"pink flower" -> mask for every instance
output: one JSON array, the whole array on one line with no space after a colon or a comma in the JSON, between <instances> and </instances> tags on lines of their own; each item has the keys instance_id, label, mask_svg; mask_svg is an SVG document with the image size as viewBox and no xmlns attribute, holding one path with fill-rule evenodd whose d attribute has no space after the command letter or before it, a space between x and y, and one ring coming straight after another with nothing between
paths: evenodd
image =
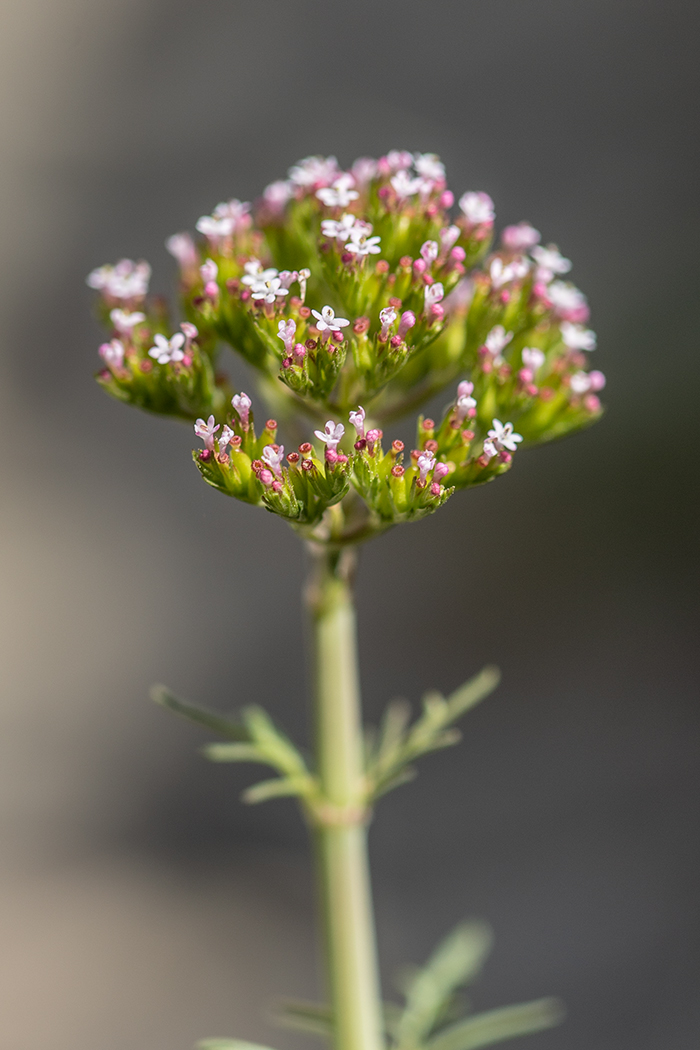
<instances>
[{"instance_id":1,"label":"pink flower","mask_svg":"<svg viewBox=\"0 0 700 1050\"><path fill-rule=\"evenodd\" d=\"M493 418L493 429L488 431L487 441L484 442L484 452L490 456L506 449L512 452L516 451L518 443L523 440L522 436L513 432L513 423L502 424L498 419ZM487 442L494 452L487 452Z\"/></svg>"},{"instance_id":2,"label":"pink flower","mask_svg":"<svg viewBox=\"0 0 700 1050\"><path fill-rule=\"evenodd\" d=\"M110 318L118 332L123 335L130 335L132 329L146 319L145 314L141 312L131 312L125 311L119 308L115 308L110 313Z\"/></svg>"},{"instance_id":3,"label":"pink flower","mask_svg":"<svg viewBox=\"0 0 700 1050\"><path fill-rule=\"evenodd\" d=\"M425 305L426 310L438 303L444 298L444 290L443 285L439 282L430 285L426 285L424 292Z\"/></svg>"},{"instance_id":4,"label":"pink flower","mask_svg":"<svg viewBox=\"0 0 700 1050\"><path fill-rule=\"evenodd\" d=\"M119 369L123 366L124 358L124 347L121 341L114 338L111 342L102 344L99 348L99 354L105 362L112 370Z\"/></svg>"},{"instance_id":5,"label":"pink flower","mask_svg":"<svg viewBox=\"0 0 700 1050\"><path fill-rule=\"evenodd\" d=\"M454 246L460 235L460 228L454 224L441 230L439 234L443 252L447 253Z\"/></svg>"},{"instance_id":6,"label":"pink flower","mask_svg":"<svg viewBox=\"0 0 700 1050\"><path fill-rule=\"evenodd\" d=\"M213 452L214 446L214 439L216 432L220 429L220 425L215 423L215 419L214 415L210 415L206 423L202 418L198 418L194 426L195 433L204 443L206 449Z\"/></svg>"},{"instance_id":7,"label":"pink flower","mask_svg":"<svg viewBox=\"0 0 700 1050\"><path fill-rule=\"evenodd\" d=\"M219 453L221 454L225 453L228 446L231 442L235 435L233 430L228 425L224 425L218 439L218 445Z\"/></svg>"},{"instance_id":8,"label":"pink flower","mask_svg":"<svg viewBox=\"0 0 700 1050\"><path fill-rule=\"evenodd\" d=\"M284 453L284 446L280 445L268 445L264 447L261 458L278 478L282 476L282 464Z\"/></svg>"},{"instance_id":9,"label":"pink flower","mask_svg":"<svg viewBox=\"0 0 700 1050\"><path fill-rule=\"evenodd\" d=\"M586 298L582 292L572 284L559 281L555 281L548 287L548 295L555 313L562 319L573 323L582 324L588 320L589 310Z\"/></svg>"},{"instance_id":10,"label":"pink flower","mask_svg":"<svg viewBox=\"0 0 700 1050\"><path fill-rule=\"evenodd\" d=\"M471 226L493 223L495 217L494 204L489 195L484 192L470 192L463 194L459 201L459 206Z\"/></svg>"},{"instance_id":11,"label":"pink flower","mask_svg":"<svg viewBox=\"0 0 700 1050\"><path fill-rule=\"evenodd\" d=\"M315 186L330 185L340 173L338 167L336 158L332 156L325 158L317 155L305 158L289 169L288 175L293 185L305 189Z\"/></svg>"},{"instance_id":12,"label":"pink flower","mask_svg":"<svg viewBox=\"0 0 700 1050\"><path fill-rule=\"evenodd\" d=\"M155 345L149 349L148 353L150 357L154 358L161 365L181 362L184 357L183 347L185 343L185 335L181 332L177 332L169 339L160 334L154 335L154 341Z\"/></svg>"},{"instance_id":13,"label":"pink flower","mask_svg":"<svg viewBox=\"0 0 700 1050\"><path fill-rule=\"evenodd\" d=\"M404 340L408 331L416 324L416 317L413 311L408 310L402 314L397 332L398 337L402 340Z\"/></svg>"},{"instance_id":14,"label":"pink flower","mask_svg":"<svg viewBox=\"0 0 700 1050\"><path fill-rule=\"evenodd\" d=\"M175 234L168 238L165 243L166 248L171 255L177 260L182 270L191 270L196 268L198 260L197 252L193 239L189 233L184 232Z\"/></svg>"},{"instance_id":15,"label":"pink flower","mask_svg":"<svg viewBox=\"0 0 700 1050\"><path fill-rule=\"evenodd\" d=\"M502 325L496 325L490 331L487 336L484 344L489 353L498 358L503 350L510 342L513 338L513 332L506 332Z\"/></svg>"},{"instance_id":16,"label":"pink flower","mask_svg":"<svg viewBox=\"0 0 700 1050\"><path fill-rule=\"evenodd\" d=\"M420 249L420 254L429 268L437 258L439 253L439 247L436 241L432 240L425 241Z\"/></svg>"},{"instance_id":17,"label":"pink flower","mask_svg":"<svg viewBox=\"0 0 700 1050\"><path fill-rule=\"evenodd\" d=\"M506 226L501 235L501 240L504 248L509 251L516 252L529 251L533 246L538 244L541 238L541 233L526 221L522 221L516 225Z\"/></svg>"},{"instance_id":18,"label":"pink flower","mask_svg":"<svg viewBox=\"0 0 700 1050\"><path fill-rule=\"evenodd\" d=\"M529 348L527 347L522 349L522 361L524 366L531 371L533 375L541 368L545 361L545 355L540 348Z\"/></svg>"},{"instance_id":19,"label":"pink flower","mask_svg":"<svg viewBox=\"0 0 700 1050\"><path fill-rule=\"evenodd\" d=\"M362 439L365 435L364 428L364 424L366 416L365 409L359 405L357 410L349 413L349 421L355 429L358 440Z\"/></svg>"},{"instance_id":20,"label":"pink flower","mask_svg":"<svg viewBox=\"0 0 700 1050\"><path fill-rule=\"evenodd\" d=\"M390 329L397 317L397 313L395 309L391 307L388 307L381 310L379 315L382 326L379 336L380 341L386 342Z\"/></svg>"},{"instance_id":21,"label":"pink flower","mask_svg":"<svg viewBox=\"0 0 700 1050\"><path fill-rule=\"evenodd\" d=\"M435 456L432 451L425 451L417 458L417 465L419 472L419 478L418 483L421 487L425 485L428 473L433 469Z\"/></svg>"},{"instance_id":22,"label":"pink flower","mask_svg":"<svg viewBox=\"0 0 700 1050\"><path fill-rule=\"evenodd\" d=\"M327 448L333 451L337 451L337 447L344 435L345 429L342 423L335 424L331 419L326 423L324 432L317 430L313 433L321 441L326 444Z\"/></svg>"},{"instance_id":23,"label":"pink flower","mask_svg":"<svg viewBox=\"0 0 700 1050\"><path fill-rule=\"evenodd\" d=\"M252 405L252 401L246 393L242 392L233 396L231 402L234 409L237 413L241 423L244 428L248 428L249 414Z\"/></svg>"},{"instance_id":24,"label":"pink flower","mask_svg":"<svg viewBox=\"0 0 700 1050\"><path fill-rule=\"evenodd\" d=\"M286 353L291 354L294 344L294 338L296 330L296 322L292 319L280 320L278 323L278 336L283 342Z\"/></svg>"}]
</instances>

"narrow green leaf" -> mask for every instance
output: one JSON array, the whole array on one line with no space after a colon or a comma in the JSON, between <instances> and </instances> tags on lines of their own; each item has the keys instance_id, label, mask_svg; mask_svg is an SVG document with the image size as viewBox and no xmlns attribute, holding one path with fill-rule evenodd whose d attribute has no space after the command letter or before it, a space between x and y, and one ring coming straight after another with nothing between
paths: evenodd
<instances>
[{"instance_id":1,"label":"narrow green leaf","mask_svg":"<svg viewBox=\"0 0 700 1050\"><path fill-rule=\"evenodd\" d=\"M478 674L456 690L447 699L450 720L456 719L491 693L496 687L500 680L500 670L494 666L487 666Z\"/></svg>"},{"instance_id":2,"label":"narrow green leaf","mask_svg":"<svg viewBox=\"0 0 700 1050\"><path fill-rule=\"evenodd\" d=\"M245 727L218 713L192 704L177 697L164 685L158 684L153 686L150 692L151 700L184 718L232 740L241 741L247 741L251 739Z\"/></svg>"},{"instance_id":3,"label":"narrow green leaf","mask_svg":"<svg viewBox=\"0 0 700 1050\"><path fill-rule=\"evenodd\" d=\"M406 1006L398 1028L398 1041L400 1046L411 1047L422 1043L449 1006L456 989L468 983L477 976L491 947L492 937L489 928L480 922L462 923L440 943L424 967L418 971L406 987Z\"/></svg>"},{"instance_id":4,"label":"narrow green leaf","mask_svg":"<svg viewBox=\"0 0 700 1050\"><path fill-rule=\"evenodd\" d=\"M451 1026L441 1032L425 1044L425 1050L476 1050L500 1041L532 1033L557 1025L564 1018L564 1008L559 1000L548 998L532 1002L500 1008L474 1016Z\"/></svg>"},{"instance_id":5,"label":"narrow green leaf","mask_svg":"<svg viewBox=\"0 0 700 1050\"><path fill-rule=\"evenodd\" d=\"M398 699L391 702L386 708L380 728L377 761L383 762L393 755L401 741L411 716L411 707L404 699Z\"/></svg>"},{"instance_id":6,"label":"narrow green leaf","mask_svg":"<svg viewBox=\"0 0 700 1050\"><path fill-rule=\"evenodd\" d=\"M215 743L203 746L202 752L210 761L219 762L254 762L268 764L267 758L262 755L256 744L244 743L230 743Z\"/></svg>"},{"instance_id":7,"label":"narrow green leaf","mask_svg":"<svg viewBox=\"0 0 700 1050\"><path fill-rule=\"evenodd\" d=\"M306 1032L326 1038L333 1035L333 1018L330 1006L308 1002L298 1001L284 1001L273 1014L275 1022L281 1026L291 1029Z\"/></svg>"},{"instance_id":8,"label":"narrow green leaf","mask_svg":"<svg viewBox=\"0 0 700 1050\"><path fill-rule=\"evenodd\" d=\"M376 800L395 788L411 781L417 776L417 771L412 766L407 766L384 779L378 781L372 793L372 799Z\"/></svg>"},{"instance_id":9,"label":"narrow green leaf","mask_svg":"<svg viewBox=\"0 0 700 1050\"><path fill-rule=\"evenodd\" d=\"M242 718L251 737L256 743L264 754L270 759L270 763L281 771L290 775L302 775L308 772L303 758L294 745L275 725L264 710L256 706L249 706L242 711Z\"/></svg>"},{"instance_id":10,"label":"narrow green leaf","mask_svg":"<svg viewBox=\"0 0 700 1050\"><path fill-rule=\"evenodd\" d=\"M243 801L250 804L256 804L273 798L303 795L308 787L308 781L304 778L275 778L263 781L247 789L242 796Z\"/></svg>"}]
</instances>

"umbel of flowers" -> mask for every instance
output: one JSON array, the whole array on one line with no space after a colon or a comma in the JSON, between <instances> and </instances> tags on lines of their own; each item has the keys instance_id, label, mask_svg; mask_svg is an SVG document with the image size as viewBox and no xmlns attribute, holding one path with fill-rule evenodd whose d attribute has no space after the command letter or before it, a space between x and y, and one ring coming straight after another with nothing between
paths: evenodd
<instances>
[{"instance_id":1,"label":"umbel of flowers","mask_svg":"<svg viewBox=\"0 0 700 1050\"><path fill-rule=\"evenodd\" d=\"M269 185L255 204L230 199L196 222L198 237L177 233L166 242L179 267L181 324L175 325L161 299L148 297L149 264L126 260L92 271L87 282L100 293L100 314L112 331L99 351L105 365L97 378L108 394L146 410L190 421L204 445L193 457L204 479L219 491L275 512L312 539L344 544L363 539L398 522L420 518L438 509L456 490L489 481L508 470L518 447L545 442L586 426L599 416L603 374L588 368L587 356L596 346L585 296L565 279L572 265L526 221L504 228L494 249L494 204L485 192L464 192L457 202L446 183L444 166L435 155L393 151L377 161L362 157L344 172L333 157L309 157L291 168L287 179ZM273 416L256 429L251 397L234 391L220 368L220 354L227 345L242 356L256 373L258 391ZM413 449L384 434L394 420L422 406L444 389L451 392L441 419L418 417Z\"/></svg>"},{"instance_id":2,"label":"umbel of flowers","mask_svg":"<svg viewBox=\"0 0 700 1050\"><path fill-rule=\"evenodd\" d=\"M308 543L315 569L305 595L312 623L314 760L310 762L258 707L245 708L236 719L180 700L164 687L155 688L154 700L224 738L206 749L208 759L265 764L276 774L245 791L246 802L296 796L315 842L324 934L328 1004L288 1003L280 1016L283 1023L329 1038L336 1050L471 1050L557 1023L561 1008L550 998L459 1018L459 989L477 976L491 941L482 924L462 925L441 943L426 965L403 982L404 1006L383 1003L378 973L366 839L372 809L379 796L411 778L416 758L457 741L456 721L495 687L498 676L490 667L447 697L430 691L416 720L404 703L390 705L378 730L363 734L352 583L355 546L395 525L433 513L457 490L488 482L510 469L517 451L579 430L599 418L604 375L587 365L596 344L584 295L566 279L572 265L527 222L505 227L494 242L494 204L485 192L466 191L455 201L438 156L394 150L378 160L362 158L343 171L333 157L308 157L251 203L230 199L196 222L197 236L178 232L166 242L179 267L179 316L173 319L162 299L149 296L150 265L125 259L89 274L109 336L100 348L102 388L120 401L189 423L200 442L192 457L205 482L223 493L284 517ZM228 346L247 362L254 395L230 387L221 356ZM409 448L390 431L394 421L415 412L415 437ZM232 1038L200 1043L209 1050L267 1050ZM429 411L441 394L444 410Z\"/></svg>"}]
</instances>

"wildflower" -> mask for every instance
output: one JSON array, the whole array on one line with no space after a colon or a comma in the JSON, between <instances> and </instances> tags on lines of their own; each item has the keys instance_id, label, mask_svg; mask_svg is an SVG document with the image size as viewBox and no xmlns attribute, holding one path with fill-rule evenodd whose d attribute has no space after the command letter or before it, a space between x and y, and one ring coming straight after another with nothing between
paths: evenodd
<instances>
[{"instance_id":1,"label":"wildflower","mask_svg":"<svg viewBox=\"0 0 700 1050\"><path fill-rule=\"evenodd\" d=\"M347 207L351 202L359 197L359 193L352 188L354 185L354 179L352 175L348 173L341 174L333 183L331 187L322 187L316 191L316 197L321 200L323 204L329 207Z\"/></svg>"},{"instance_id":2,"label":"wildflower","mask_svg":"<svg viewBox=\"0 0 700 1050\"><path fill-rule=\"evenodd\" d=\"M331 420L326 422L324 431L318 430L314 431L315 436L326 445L328 450L336 452L338 444L343 438L345 431L344 425L341 423L336 424Z\"/></svg>"},{"instance_id":3,"label":"wildflower","mask_svg":"<svg viewBox=\"0 0 700 1050\"><path fill-rule=\"evenodd\" d=\"M413 160L412 154L407 151L391 150L380 162L380 166L388 168L389 172L393 174L399 171L408 169L412 166Z\"/></svg>"},{"instance_id":4,"label":"wildflower","mask_svg":"<svg viewBox=\"0 0 700 1050\"><path fill-rule=\"evenodd\" d=\"M205 285L216 282L218 274L218 265L213 259L206 259L200 268L200 274Z\"/></svg>"},{"instance_id":5,"label":"wildflower","mask_svg":"<svg viewBox=\"0 0 700 1050\"><path fill-rule=\"evenodd\" d=\"M399 199L404 199L417 193L423 185L422 177L412 178L405 169L401 168L397 172L390 180L391 185Z\"/></svg>"},{"instance_id":6,"label":"wildflower","mask_svg":"<svg viewBox=\"0 0 700 1050\"><path fill-rule=\"evenodd\" d=\"M397 313L395 309L390 307L381 310L379 316L382 327L379 336L380 341L386 342L390 329L397 317Z\"/></svg>"},{"instance_id":7,"label":"wildflower","mask_svg":"<svg viewBox=\"0 0 700 1050\"><path fill-rule=\"evenodd\" d=\"M437 258L439 253L439 247L436 241L432 240L425 241L420 249L420 253L427 266L430 267Z\"/></svg>"},{"instance_id":8,"label":"wildflower","mask_svg":"<svg viewBox=\"0 0 700 1050\"><path fill-rule=\"evenodd\" d=\"M357 440L361 440L365 437L364 426L366 415L364 408L359 405L357 410L349 413L349 421L356 431Z\"/></svg>"},{"instance_id":9,"label":"wildflower","mask_svg":"<svg viewBox=\"0 0 700 1050\"><path fill-rule=\"evenodd\" d=\"M526 221L522 221L516 225L507 226L502 232L501 239L504 248L509 251L520 252L529 250L539 243L542 234Z\"/></svg>"},{"instance_id":10,"label":"wildflower","mask_svg":"<svg viewBox=\"0 0 700 1050\"><path fill-rule=\"evenodd\" d=\"M278 323L278 336L283 342L286 353L291 354L294 343L294 338L296 330L296 322L292 319L280 320Z\"/></svg>"},{"instance_id":11,"label":"wildflower","mask_svg":"<svg viewBox=\"0 0 700 1050\"><path fill-rule=\"evenodd\" d=\"M541 368L545 361L545 355L541 349L537 348L529 348L527 347L522 349L522 361L524 366L531 371L533 375Z\"/></svg>"},{"instance_id":12,"label":"wildflower","mask_svg":"<svg viewBox=\"0 0 700 1050\"><path fill-rule=\"evenodd\" d=\"M197 337L199 333L195 325L190 322L181 322L180 328L185 335L188 343Z\"/></svg>"},{"instance_id":13,"label":"wildflower","mask_svg":"<svg viewBox=\"0 0 700 1050\"><path fill-rule=\"evenodd\" d=\"M555 245L551 244L546 247L535 245L530 252L532 256L538 264L538 278L548 284L554 275L561 275L569 272L572 266L571 261L562 256Z\"/></svg>"},{"instance_id":14,"label":"wildflower","mask_svg":"<svg viewBox=\"0 0 700 1050\"><path fill-rule=\"evenodd\" d=\"M362 187L366 185L376 177L378 169L377 161L371 158L358 158L352 165L351 171L357 185Z\"/></svg>"},{"instance_id":15,"label":"wildflower","mask_svg":"<svg viewBox=\"0 0 700 1050\"><path fill-rule=\"evenodd\" d=\"M569 349L576 350L593 351L596 347L596 334L592 330L588 329L581 325L573 324L568 321L562 321L560 327L562 339L565 344Z\"/></svg>"},{"instance_id":16,"label":"wildflower","mask_svg":"<svg viewBox=\"0 0 700 1050\"><path fill-rule=\"evenodd\" d=\"M426 285L424 292L425 305L426 310L435 304L439 303L444 297L444 289L442 283L438 282L430 285Z\"/></svg>"},{"instance_id":17,"label":"wildflower","mask_svg":"<svg viewBox=\"0 0 700 1050\"><path fill-rule=\"evenodd\" d=\"M472 395L474 387L473 383L466 381L462 381L458 386L456 406L457 420L460 425L467 416L473 416L477 403Z\"/></svg>"},{"instance_id":18,"label":"wildflower","mask_svg":"<svg viewBox=\"0 0 700 1050\"><path fill-rule=\"evenodd\" d=\"M572 374L569 381L572 392L577 395L581 395L590 391L593 392L603 389L606 381L603 372L595 371L588 373L582 371Z\"/></svg>"},{"instance_id":19,"label":"wildflower","mask_svg":"<svg viewBox=\"0 0 700 1050\"><path fill-rule=\"evenodd\" d=\"M261 458L272 471L275 476L282 477L282 462L284 454L284 446L280 445L266 445L262 452Z\"/></svg>"},{"instance_id":20,"label":"wildflower","mask_svg":"<svg viewBox=\"0 0 700 1050\"><path fill-rule=\"evenodd\" d=\"M288 295L288 288L283 287L282 281L279 276L275 276L268 279L259 281L252 285L251 290L251 299L258 301L263 301L268 304L276 303L277 298Z\"/></svg>"},{"instance_id":21,"label":"wildflower","mask_svg":"<svg viewBox=\"0 0 700 1050\"><path fill-rule=\"evenodd\" d=\"M277 276L279 271L274 268L267 268L263 269L261 262L254 258L244 263L244 275L241 279L242 283L248 286L252 286L269 280Z\"/></svg>"},{"instance_id":22,"label":"wildflower","mask_svg":"<svg viewBox=\"0 0 700 1050\"><path fill-rule=\"evenodd\" d=\"M214 208L213 216L219 219L228 219L232 224L232 232L242 229L250 224L250 219L249 214L251 210L251 204L247 202L242 202L236 198L219 204Z\"/></svg>"},{"instance_id":23,"label":"wildflower","mask_svg":"<svg viewBox=\"0 0 700 1050\"><path fill-rule=\"evenodd\" d=\"M263 199L266 205L274 212L281 212L293 194L293 186L291 182L287 180L277 180L267 186L263 192Z\"/></svg>"},{"instance_id":24,"label":"wildflower","mask_svg":"<svg viewBox=\"0 0 700 1050\"><path fill-rule=\"evenodd\" d=\"M379 243L381 238L377 235L369 237L364 227L368 224L362 224L362 226L356 224L350 231L350 241L344 246L347 252L361 256L365 256L369 254L379 254L381 250ZM371 233L371 225L369 229Z\"/></svg>"},{"instance_id":25,"label":"wildflower","mask_svg":"<svg viewBox=\"0 0 700 1050\"><path fill-rule=\"evenodd\" d=\"M349 320L342 318L337 318L331 306L325 305L320 313L315 310L311 311L316 320L316 327L321 332L332 332L339 331L350 323Z\"/></svg>"},{"instance_id":26,"label":"wildflower","mask_svg":"<svg viewBox=\"0 0 700 1050\"><path fill-rule=\"evenodd\" d=\"M432 182L444 181L445 177L445 168L437 155L432 153L423 154L417 153L413 157L413 163L416 171L424 179L434 181Z\"/></svg>"},{"instance_id":27,"label":"wildflower","mask_svg":"<svg viewBox=\"0 0 700 1050\"><path fill-rule=\"evenodd\" d=\"M204 443L206 449L210 451L214 451L214 439L216 432L220 429L220 425L215 423L215 418L213 414L208 417L206 423L202 418L198 418L194 426L195 433Z\"/></svg>"},{"instance_id":28,"label":"wildflower","mask_svg":"<svg viewBox=\"0 0 700 1050\"><path fill-rule=\"evenodd\" d=\"M231 400L231 404L238 415L241 423L244 428L248 428L249 414L252 405L252 401L246 393L242 392L233 396Z\"/></svg>"},{"instance_id":29,"label":"wildflower","mask_svg":"<svg viewBox=\"0 0 700 1050\"><path fill-rule=\"evenodd\" d=\"M416 317L413 311L408 310L402 314L397 332L398 337L402 340L404 340L409 329L416 325Z\"/></svg>"},{"instance_id":30,"label":"wildflower","mask_svg":"<svg viewBox=\"0 0 700 1050\"><path fill-rule=\"evenodd\" d=\"M182 269L191 269L197 265L197 254L195 245L193 240L189 233L184 232L174 234L166 240L165 245L167 250L177 261Z\"/></svg>"},{"instance_id":31,"label":"wildflower","mask_svg":"<svg viewBox=\"0 0 700 1050\"><path fill-rule=\"evenodd\" d=\"M159 364L177 363L183 360L184 354L182 348L185 342L185 335L181 332L177 332L169 339L160 334L155 334L154 339L155 345L149 349L148 353L150 357L156 359Z\"/></svg>"},{"instance_id":32,"label":"wildflower","mask_svg":"<svg viewBox=\"0 0 700 1050\"><path fill-rule=\"evenodd\" d=\"M232 235L235 225L234 221L228 214L220 217L216 216L203 216L198 219L196 225L196 229L210 240L216 242L221 238Z\"/></svg>"},{"instance_id":33,"label":"wildflower","mask_svg":"<svg viewBox=\"0 0 700 1050\"><path fill-rule=\"evenodd\" d=\"M110 342L102 344L99 348L99 354L108 366L112 369L119 369L123 366L124 358L124 347L121 341L113 338Z\"/></svg>"},{"instance_id":34,"label":"wildflower","mask_svg":"<svg viewBox=\"0 0 700 1050\"><path fill-rule=\"evenodd\" d=\"M484 344L489 353L497 357L501 354L503 350L513 338L513 332L506 332L502 325L496 325L490 331L487 336Z\"/></svg>"},{"instance_id":35,"label":"wildflower","mask_svg":"<svg viewBox=\"0 0 700 1050\"><path fill-rule=\"evenodd\" d=\"M297 278L300 291L300 298L303 304L305 299L307 282L311 275L311 272L309 268L303 268L298 271Z\"/></svg>"},{"instance_id":36,"label":"wildflower","mask_svg":"<svg viewBox=\"0 0 700 1050\"><path fill-rule=\"evenodd\" d=\"M128 300L133 299L141 299L147 294L151 271L150 265L144 261L137 262L127 259L122 259L115 266L107 265L95 269L88 275L87 282L88 286L94 289L102 291L112 298Z\"/></svg>"},{"instance_id":37,"label":"wildflower","mask_svg":"<svg viewBox=\"0 0 700 1050\"><path fill-rule=\"evenodd\" d=\"M115 308L110 313L110 318L115 327L121 334L128 335L132 328L146 320L145 314L141 312L131 312L125 311L119 308Z\"/></svg>"},{"instance_id":38,"label":"wildflower","mask_svg":"<svg viewBox=\"0 0 700 1050\"><path fill-rule=\"evenodd\" d=\"M218 448L220 454L224 454L228 446L235 436L234 432L228 425L224 425L218 438Z\"/></svg>"},{"instance_id":39,"label":"wildflower","mask_svg":"<svg viewBox=\"0 0 700 1050\"><path fill-rule=\"evenodd\" d=\"M512 452L517 451L517 444L523 440L521 435L513 432L513 424L509 422L503 425L498 419L494 418L492 422L493 429L488 431L487 439L484 443L484 452L490 458L498 452L505 450Z\"/></svg>"},{"instance_id":40,"label":"wildflower","mask_svg":"<svg viewBox=\"0 0 700 1050\"><path fill-rule=\"evenodd\" d=\"M425 485L428 473L433 469L435 457L434 453L431 451L423 451L416 462L419 472L418 484L422 487Z\"/></svg>"},{"instance_id":41,"label":"wildflower","mask_svg":"<svg viewBox=\"0 0 700 1050\"><path fill-rule=\"evenodd\" d=\"M480 192L467 192L463 194L459 201L459 206L468 221L472 225L478 225L492 223L495 217L494 205L492 200L488 194Z\"/></svg>"},{"instance_id":42,"label":"wildflower","mask_svg":"<svg viewBox=\"0 0 700 1050\"><path fill-rule=\"evenodd\" d=\"M443 252L447 252L451 249L458 239L461 231L457 225L451 225L441 230L439 234Z\"/></svg>"},{"instance_id":43,"label":"wildflower","mask_svg":"<svg viewBox=\"0 0 700 1050\"><path fill-rule=\"evenodd\" d=\"M289 169L288 175L293 185L302 188L309 188L315 185L328 185L338 176L339 172L336 158L332 156L325 158L317 155L305 158Z\"/></svg>"},{"instance_id":44,"label":"wildflower","mask_svg":"<svg viewBox=\"0 0 700 1050\"><path fill-rule=\"evenodd\" d=\"M502 257L496 257L491 262L489 271L493 287L497 289L510 282L524 278L529 273L530 267L526 259L522 257L517 257L507 264L504 264Z\"/></svg>"},{"instance_id":45,"label":"wildflower","mask_svg":"<svg viewBox=\"0 0 700 1050\"><path fill-rule=\"evenodd\" d=\"M344 242L350 235L353 228L359 220L352 214L344 213L339 220L327 219L322 221L321 226L322 234L326 237ZM369 228L368 232L371 232L371 226L366 224Z\"/></svg>"},{"instance_id":46,"label":"wildflower","mask_svg":"<svg viewBox=\"0 0 700 1050\"><path fill-rule=\"evenodd\" d=\"M554 309L561 319L575 323L585 323L589 316L589 312L586 298L582 292L572 284L559 281L554 281L549 287L547 293Z\"/></svg>"},{"instance_id":47,"label":"wildflower","mask_svg":"<svg viewBox=\"0 0 700 1050\"><path fill-rule=\"evenodd\" d=\"M433 474L433 479L434 483L439 481L451 472L451 468L447 463L437 462L434 467Z\"/></svg>"}]
</instances>

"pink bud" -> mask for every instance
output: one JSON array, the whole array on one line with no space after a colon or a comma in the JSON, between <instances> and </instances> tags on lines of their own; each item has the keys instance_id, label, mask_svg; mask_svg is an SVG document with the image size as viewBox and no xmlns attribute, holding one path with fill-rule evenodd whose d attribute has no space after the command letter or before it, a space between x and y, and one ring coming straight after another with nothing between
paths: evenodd
<instances>
[{"instance_id":1,"label":"pink bud","mask_svg":"<svg viewBox=\"0 0 700 1050\"><path fill-rule=\"evenodd\" d=\"M454 195L451 191L447 190L442 193L440 199L440 203L442 207L446 209L452 207L454 203Z\"/></svg>"},{"instance_id":2,"label":"pink bud","mask_svg":"<svg viewBox=\"0 0 700 1050\"><path fill-rule=\"evenodd\" d=\"M589 394L584 397L584 406L589 412L593 413L599 411L601 406L599 398L594 394Z\"/></svg>"},{"instance_id":3,"label":"pink bud","mask_svg":"<svg viewBox=\"0 0 700 1050\"><path fill-rule=\"evenodd\" d=\"M450 253L450 257L457 262L463 262L466 257L466 251L461 246L457 246L452 249Z\"/></svg>"},{"instance_id":4,"label":"pink bud","mask_svg":"<svg viewBox=\"0 0 700 1050\"><path fill-rule=\"evenodd\" d=\"M606 376L600 371L594 370L589 373L590 389L593 392L601 390L606 386Z\"/></svg>"},{"instance_id":5,"label":"pink bud","mask_svg":"<svg viewBox=\"0 0 700 1050\"><path fill-rule=\"evenodd\" d=\"M264 485L268 487L272 485L274 478L274 476L270 470L266 469L263 469L258 472L258 480Z\"/></svg>"},{"instance_id":6,"label":"pink bud","mask_svg":"<svg viewBox=\"0 0 700 1050\"><path fill-rule=\"evenodd\" d=\"M430 316L433 321L438 322L442 321L444 317L444 309L440 303L433 303L430 308Z\"/></svg>"},{"instance_id":7,"label":"pink bud","mask_svg":"<svg viewBox=\"0 0 700 1050\"><path fill-rule=\"evenodd\" d=\"M435 466L433 476L435 482L439 482L442 478L447 476L450 472L450 468L447 463L439 462Z\"/></svg>"},{"instance_id":8,"label":"pink bud","mask_svg":"<svg viewBox=\"0 0 700 1050\"><path fill-rule=\"evenodd\" d=\"M425 273L426 269L426 264L425 259L421 258L415 260L413 264L413 269L416 274L421 274Z\"/></svg>"},{"instance_id":9,"label":"pink bud","mask_svg":"<svg viewBox=\"0 0 700 1050\"><path fill-rule=\"evenodd\" d=\"M413 311L408 310L402 314L397 332L397 334L401 340L404 340L408 331L416 324L416 317Z\"/></svg>"},{"instance_id":10,"label":"pink bud","mask_svg":"<svg viewBox=\"0 0 700 1050\"><path fill-rule=\"evenodd\" d=\"M432 495L436 497L440 495L441 491L441 487L439 482L434 481L430 487L430 491Z\"/></svg>"}]
</instances>

